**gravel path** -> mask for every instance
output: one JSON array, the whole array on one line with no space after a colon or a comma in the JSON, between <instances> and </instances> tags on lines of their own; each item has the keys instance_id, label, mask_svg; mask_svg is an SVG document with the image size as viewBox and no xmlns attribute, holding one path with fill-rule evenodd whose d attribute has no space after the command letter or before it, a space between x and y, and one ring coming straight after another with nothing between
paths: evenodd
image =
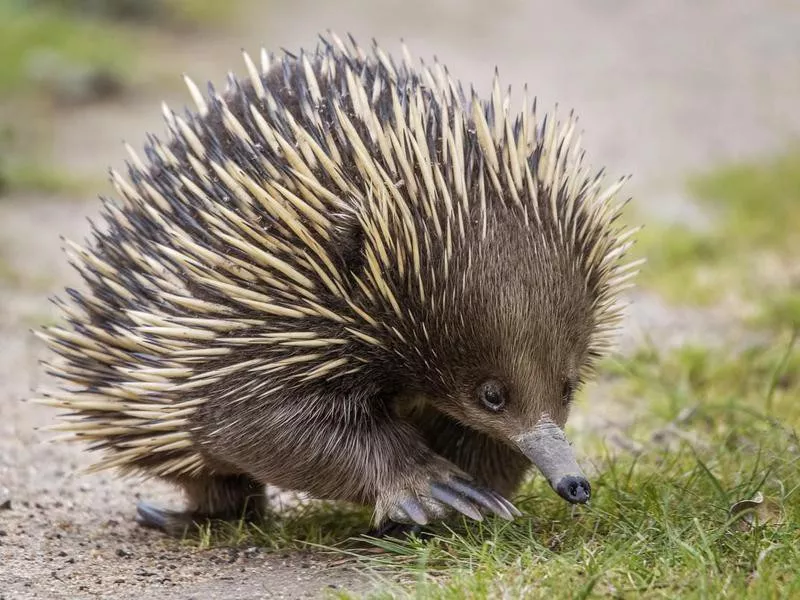
<instances>
[{"instance_id":1,"label":"gravel path","mask_svg":"<svg viewBox=\"0 0 800 600\"><path fill-rule=\"evenodd\" d=\"M251 7L236 34L182 43L170 53L169 64L198 78L219 81L230 66L241 73L240 46L255 52L262 43L274 48L314 44L316 33L329 28L355 34L365 45L373 35L392 50L403 36L416 56L439 56L455 75L487 89L495 64L517 91L526 80L545 108L558 101L565 109L575 107L586 130L584 140L591 161L608 166L611 174L634 173L631 190L640 206L658 218L693 219L694 213L680 190L686 173L726 160L743 158L777 149L800 133L800 8L791 0L721 0L699 3L692 0L607 0L462 2L458 0L397 0L393 2L336 2L296 0ZM331 569L317 556L267 554L256 550L195 552L135 527L131 521L136 496L176 501L174 494L159 484L120 480L109 474L75 477L76 469L89 463L78 447L44 444L45 435L33 429L53 422L51 411L19 402L37 382L36 360L39 352L27 330L50 315L46 296L74 278L60 253L59 234L80 239L86 230L85 216L96 213L96 201L78 202L61 198L22 196L3 200L0 210L0 250L14 275L0 284L0 382L0 599L109 597L118 598L293 598L318 596L331 586L366 586L363 578L351 571ZM145 131L162 132L157 98L146 92L122 103L66 113L56 125L54 152L64 168L96 178L122 159L121 138L140 146ZM639 293L623 340L629 348L644 331L660 343L707 337L709 330L724 327L725 315L670 311L657 297ZM586 404L586 416L611 409ZM183 105L187 96L170 91L166 96Z\"/></svg>"}]
</instances>

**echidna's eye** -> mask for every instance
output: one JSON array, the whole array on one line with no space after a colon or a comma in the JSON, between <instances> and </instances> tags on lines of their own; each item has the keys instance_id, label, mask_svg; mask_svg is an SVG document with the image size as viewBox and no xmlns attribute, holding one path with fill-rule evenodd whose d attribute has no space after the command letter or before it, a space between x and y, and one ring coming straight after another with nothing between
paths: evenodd
<instances>
[{"instance_id":1,"label":"echidna's eye","mask_svg":"<svg viewBox=\"0 0 800 600\"><path fill-rule=\"evenodd\" d=\"M493 412L497 412L501 410L505 407L507 399L506 390L502 383L493 379L482 382L477 391L479 399L485 408Z\"/></svg>"},{"instance_id":2,"label":"echidna's eye","mask_svg":"<svg viewBox=\"0 0 800 600\"><path fill-rule=\"evenodd\" d=\"M562 390L562 401L564 406L568 406L573 400L576 386L576 382L571 379L565 379L563 383Z\"/></svg>"}]
</instances>

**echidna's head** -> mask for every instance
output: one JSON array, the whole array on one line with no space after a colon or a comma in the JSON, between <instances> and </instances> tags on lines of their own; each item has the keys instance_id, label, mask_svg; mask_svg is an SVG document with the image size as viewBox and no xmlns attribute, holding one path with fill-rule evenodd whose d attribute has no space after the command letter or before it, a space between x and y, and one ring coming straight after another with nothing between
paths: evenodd
<instances>
[{"instance_id":1,"label":"echidna's head","mask_svg":"<svg viewBox=\"0 0 800 600\"><path fill-rule=\"evenodd\" d=\"M603 301L600 282L587 273L572 243L558 240L557 230L548 231L547 225L526 227L514 212L499 209L490 223L484 240L478 229L466 228L465 245L453 251L448 275L438 268L436 291L432 291L424 303L410 296L403 299L412 316L400 330L403 337L413 341L414 349L405 348L397 365L405 384L414 395L464 425L512 445L528 456L562 497L575 504L589 500L590 485L578 467L563 432L575 391L589 374L602 346L608 316L597 312L597 303Z\"/></svg>"},{"instance_id":2,"label":"echidna's head","mask_svg":"<svg viewBox=\"0 0 800 600\"><path fill-rule=\"evenodd\" d=\"M504 441L529 457L563 498L578 504L589 500L590 487L577 464L563 430L574 393L607 347L620 315L616 296L633 273L632 264L620 265L630 237L614 224L621 205L611 201L622 182L603 189L600 176L588 176L573 138L575 122L534 124L524 112L512 123L497 86L489 104L473 97L469 116L461 112L454 88L432 86L435 93L415 95L411 81L406 122L384 123L395 139L408 141L405 170L400 186L375 185L381 171L392 167L381 163L378 150L373 159L358 157L356 168L373 176L358 219L364 233L363 266L358 279L370 296L366 312L379 318L373 336L387 352L381 365L404 393L421 400L468 427Z\"/></svg>"},{"instance_id":3,"label":"echidna's head","mask_svg":"<svg viewBox=\"0 0 800 600\"><path fill-rule=\"evenodd\" d=\"M581 276L567 260L561 260L535 232L526 231L515 223L499 222L475 254L466 278L434 323L427 319L424 326L431 334L426 356L430 369L417 362L421 379L437 405L454 417L500 439L516 440L545 419L563 427L566 422L574 392L581 382L591 361L590 342L595 325L591 297Z\"/></svg>"}]
</instances>

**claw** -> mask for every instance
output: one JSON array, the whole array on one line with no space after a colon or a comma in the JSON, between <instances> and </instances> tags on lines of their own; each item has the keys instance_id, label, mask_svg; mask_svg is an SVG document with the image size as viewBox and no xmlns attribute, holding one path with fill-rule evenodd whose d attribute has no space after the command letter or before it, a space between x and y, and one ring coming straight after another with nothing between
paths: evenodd
<instances>
[{"instance_id":1,"label":"claw","mask_svg":"<svg viewBox=\"0 0 800 600\"><path fill-rule=\"evenodd\" d=\"M410 497L400 502L400 506L405 512L408 517L418 525L426 525L429 521L428 517L421 503L415 497Z\"/></svg>"},{"instance_id":2,"label":"claw","mask_svg":"<svg viewBox=\"0 0 800 600\"><path fill-rule=\"evenodd\" d=\"M504 503L500 502L497 498L497 494L490 490L477 487L469 482L459 478L453 478L447 483L451 488L470 499L476 502L487 510L504 519L510 521L514 518L513 514Z\"/></svg>"},{"instance_id":3,"label":"claw","mask_svg":"<svg viewBox=\"0 0 800 600\"><path fill-rule=\"evenodd\" d=\"M388 514L388 518L392 521L400 523L407 523L411 520L407 513L401 505L395 505L389 510Z\"/></svg>"},{"instance_id":4,"label":"claw","mask_svg":"<svg viewBox=\"0 0 800 600\"><path fill-rule=\"evenodd\" d=\"M518 509L508 500L504 497L498 493L491 490L491 492L498 502L504 505L514 517L521 517L523 513Z\"/></svg>"},{"instance_id":5,"label":"claw","mask_svg":"<svg viewBox=\"0 0 800 600\"><path fill-rule=\"evenodd\" d=\"M191 515L187 513L163 509L153 505L148 502L142 501L137 504L137 509L136 522L142 527L160 530L174 537L182 537L188 532L195 522Z\"/></svg>"},{"instance_id":6,"label":"claw","mask_svg":"<svg viewBox=\"0 0 800 600\"><path fill-rule=\"evenodd\" d=\"M469 501L462 496L456 491L444 484L438 483L431 483L431 494L433 498L450 506L459 512L477 521L482 521L483 518L479 510Z\"/></svg>"},{"instance_id":7,"label":"claw","mask_svg":"<svg viewBox=\"0 0 800 600\"><path fill-rule=\"evenodd\" d=\"M137 504L137 509L136 522L143 527L166 531L169 524L175 516L173 512L159 508L147 502L142 501Z\"/></svg>"}]
</instances>

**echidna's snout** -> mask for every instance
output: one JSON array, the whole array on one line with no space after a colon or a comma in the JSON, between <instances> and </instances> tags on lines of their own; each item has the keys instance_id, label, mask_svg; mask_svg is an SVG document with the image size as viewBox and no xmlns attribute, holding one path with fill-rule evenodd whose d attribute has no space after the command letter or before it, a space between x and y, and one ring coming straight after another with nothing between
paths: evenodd
<instances>
[{"instance_id":1,"label":"echidna's snout","mask_svg":"<svg viewBox=\"0 0 800 600\"><path fill-rule=\"evenodd\" d=\"M573 504L582 504L589 501L591 493L591 487L587 479L581 476L568 475L562 478L560 482L555 487L556 492L564 499Z\"/></svg>"},{"instance_id":2,"label":"echidna's snout","mask_svg":"<svg viewBox=\"0 0 800 600\"><path fill-rule=\"evenodd\" d=\"M555 491L563 498L573 504L584 504L590 499L591 487L576 461L571 447L562 429L548 417L543 417L532 430L519 436L514 440L520 449L536 466L541 472Z\"/></svg>"}]
</instances>

